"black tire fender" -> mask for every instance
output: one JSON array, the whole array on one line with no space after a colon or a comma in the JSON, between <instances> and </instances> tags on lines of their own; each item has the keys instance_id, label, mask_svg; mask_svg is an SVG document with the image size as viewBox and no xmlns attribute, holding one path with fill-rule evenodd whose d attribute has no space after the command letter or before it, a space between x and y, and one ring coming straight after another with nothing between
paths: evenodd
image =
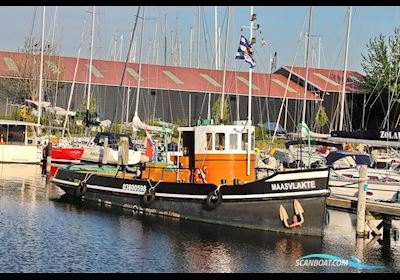
<instances>
[{"instance_id":1,"label":"black tire fender","mask_svg":"<svg viewBox=\"0 0 400 280\"><path fill-rule=\"evenodd\" d=\"M87 183L85 181L81 181L78 186L76 190L76 196L81 197L86 193L87 189Z\"/></svg>"},{"instance_id":2,"label":"black tire fender","mask_svg":"<svg viewBox=\"0 0 400 280\"><path fill-rule=\"evenodd\" d=\"M222 194L219 190L215 190L213 191L212 191L207 195L206 204L209 209L216 209L222 202ZM215 200L214 196L215 197L216 195L217 199Z\"/></svg>"},{"instance_id":3,"label":"black tire fender","mask_svg":"<svg viewBox=\"0 0 400 280\"><path fill-rule=\"evenodd\" d=\"M153 188L149 188L148 191L147 189L143 196L143 203L147 206L151 204L155 199L155 192Z\"/></svg>"}]
</instances>

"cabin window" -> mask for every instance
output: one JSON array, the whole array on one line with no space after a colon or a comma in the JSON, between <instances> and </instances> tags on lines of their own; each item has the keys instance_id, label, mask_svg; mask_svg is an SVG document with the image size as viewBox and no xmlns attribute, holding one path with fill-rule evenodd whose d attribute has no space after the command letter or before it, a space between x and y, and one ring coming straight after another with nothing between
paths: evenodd
<instances>
[{"instance_id":1,"label":"cabin window","mask_svg":"<svg viewBox=\"0 0 400 280\"><path fill-rule=\"evenodd\" d=\"M241 141L242 143L241 148L242 150L246 150L247 149L247 145L248 141L247 138L248 134L246 133L242 133L242 141Z\"/></svg>"},{"instance_id":2,"label":"cabin window","mask_svg":"<svg viewBox=\"0 0 400 280\"><path fill-rule=\"evenodd\" d=\"M25 144L25 126L19 125L9 125L8 134L8 144Z\"/></svg>"},{"instance_id":3,"label":"cabin window","mask_svg":"<svg viewBox=\"0 0 400 280\"><path fill-rule=\"evenodd\" d=\"M27 136L26 134L27 140L27 144L30 145L28 144L36 145L36 132L33 126L27 126Z\"/></svg>"},{"instance_id":4,"label":"cabin window","mask_svg":"<svg viewBox=\"0 0 400 280\"><path fill-rule=\"evenodd\" d=\"M238 134L234 133L236 134L230 134L229 139L229 143L231 151L232 150L234 150L238 149Z\"/></svg>"},{"instance_id":5,"label":"cabin window","mask_svg":"<svg viewBox=\"0 0 400 280\"><path fill-rule=\"evenodd\" d=\"M206 136L206 150L212 150L212 133L207 133Z\"/></svg>"},{"instance_id":6,"label":"cabin window","mask_svg":"<svg viewBox=\"0 0 400 280\"><path fill-rule=\"evenodd\" d=\"M7 129L7 125L3 125L5 124L1 125L0 126L0 144L5 144L7 141L7 134L8 136Z\"/></svg>"},{"instance_id":7,"label":"cabin window","mask_svg":"<svg viewBox=\"0 0 400 280\"><path fill-rule=\"evenodd\" d=\"M225 134L223 133L216 133L216 142L215 149L218 150L225 150Z\"/></svg>"},{"instance_id":8,"label":"cabin window","mask_svg":"<svg viewBox=\"0 0 400 280\"><path fill-rule=\"evenodd\" d=\"M242 144L241 149L243 150L247 150L248 146L248 133L242 133ZM253 132L252 137L251 150L254 150L255 148L255 135Z\"/></svg>"}]
</instances>

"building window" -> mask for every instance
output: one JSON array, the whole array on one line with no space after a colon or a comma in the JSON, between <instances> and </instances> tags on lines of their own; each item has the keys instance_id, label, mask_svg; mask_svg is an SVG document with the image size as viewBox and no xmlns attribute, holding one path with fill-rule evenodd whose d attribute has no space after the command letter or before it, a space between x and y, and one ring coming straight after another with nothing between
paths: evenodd
<instances>
[{"instance_id":1,"label":"building window","mask_svg":"<svg viewBox=\"0 0 400 280\"><path fill-rule=\"evenodd\" d=\"M225 134L223 133L216 133L216 142L215 149L218 150L225 150Z\"/></svg>"}]
</instances>

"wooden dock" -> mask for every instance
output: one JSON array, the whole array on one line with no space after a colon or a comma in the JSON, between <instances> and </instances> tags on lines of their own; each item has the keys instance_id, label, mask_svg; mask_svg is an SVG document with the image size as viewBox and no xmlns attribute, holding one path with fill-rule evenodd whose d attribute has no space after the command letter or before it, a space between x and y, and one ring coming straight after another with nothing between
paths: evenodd
<instances>
[{"instance_id":1,"label":"wooden dock","mask_svg":"<svg viewBox=\"0 0 400 280\"><path fill-rule=\"evenodd\" d=\"M371 234L375 237L379 237L382 235L381 230L383 228L383 241L390 241L390 235L392 223L392 220L400 220L400 203L381 202L375 201L368 201L367 199L366 203L365 230L365 234L369 235L369 232L366 226L367 226L372 230ZM336 209L346 210L347 211L357 213L357 209L358 199L353 197L341 196L331 196L327 198L327 206ZM376 226L371 222L375 220L381 220L381 222Z\"/></svg>"},{"instance_id":2,"label":"wooden dock","mask_svg":"<svg viewBox=\"0 0 400 280\"><path fill-rule=\"evenodd\" d=\"M395 219L400 219L400 203L393 203L385 202L371 201L367 200L366 204L366 208L370 213L374 213L379 214L392 216ZM357 202L358 202L357 198L344 196L331 196L327 198L327 206L335 208L345 209L352 212L357 212Z\"/></svg>"}]
</instances>

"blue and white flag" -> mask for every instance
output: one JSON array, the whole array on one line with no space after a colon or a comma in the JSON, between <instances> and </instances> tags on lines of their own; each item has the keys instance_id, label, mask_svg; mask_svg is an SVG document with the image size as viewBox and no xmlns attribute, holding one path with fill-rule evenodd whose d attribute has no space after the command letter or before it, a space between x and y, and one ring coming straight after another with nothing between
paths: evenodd
<instances>
[{"instance_id":1,"label":"blue and white flag","mask_svg":"<svg viewBox=\"0 0 400 280\"><path fill-rule=\"evenodd\" d=\"M251 44L249 44L246 38L242 35L241 35L239 47L237 52L236 55L235 59L243 59L249 64L250 68L254 68L255 66L255 61L253 57L253 53Z\"/></svg>"}]
</instances>

